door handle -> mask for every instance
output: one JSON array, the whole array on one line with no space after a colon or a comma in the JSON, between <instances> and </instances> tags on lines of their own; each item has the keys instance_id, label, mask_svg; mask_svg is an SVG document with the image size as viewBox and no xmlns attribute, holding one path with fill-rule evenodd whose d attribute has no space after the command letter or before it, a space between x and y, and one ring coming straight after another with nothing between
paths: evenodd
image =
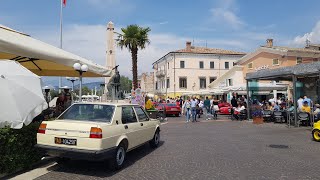
<instances>
[{"instance_id":1,"label":"door handle","mask_svg":"<svg viewBox=\"0 0 320 180\"><path fill-rule=\"evenodd\" d=\"M143 123L140 123L141 126L143 126Z\"/></svg>"},{"instance_id":2,"label":"door handle","mask_svg":"<svg viewBox=\"0 0 320 180\"><path fill-rule=\"evenodd\" d=\"M125 125L124 128L127 129L128 129L128 125Z\"/></svg>"}]
</instances>

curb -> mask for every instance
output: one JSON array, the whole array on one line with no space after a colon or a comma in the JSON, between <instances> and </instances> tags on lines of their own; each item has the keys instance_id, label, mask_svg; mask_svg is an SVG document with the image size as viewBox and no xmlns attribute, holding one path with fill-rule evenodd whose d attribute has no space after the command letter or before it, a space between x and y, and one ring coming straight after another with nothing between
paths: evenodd
<instances>
[{"instance_id":1,"label":"curb","mask_svg":"<svg viewBox=\"0 0 320 180\"><path fill-rule=\"evenodd\" d=\"M55 161L57 159L53 157L43 157L45 158L41 160L33 165L29 168L25 169L18 169L17 171L10 173L4 174L0 174L0 180L10 179L14 177L25 173L34 169L36 169L42 166L46 165Z\"/></svg>"}]
</instances>

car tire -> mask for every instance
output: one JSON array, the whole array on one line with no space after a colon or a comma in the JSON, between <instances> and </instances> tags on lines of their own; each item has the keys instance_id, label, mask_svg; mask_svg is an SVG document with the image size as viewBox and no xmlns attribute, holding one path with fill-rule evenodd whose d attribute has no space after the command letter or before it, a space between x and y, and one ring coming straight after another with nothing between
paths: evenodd
<instances>
[{"instance_id":1,"label":"car tire","mask_svg":"<svg viewBox=\"0 0 320 180\"><path fill-rule=\"evenodd\" d=\"M157 129L152 140L150 142L150 146L153 148L157 148L159 146L160 142L160 131Z\"/></svg>"},{"instance_id":2,"label":"car tire","mask_svg":"<svg viewBox=\"0 0 320 180\"><path fill-rule=\"evenodd\" d=\"M318 142L320 142L320 130L318 129L314 129L312 132L313 141L314 140Z\"/></svg>"},{"instance_id":3,"label":"car tire","mask_svg":"<svg viewBox=\"0 0 320 180\"><path fill-rule=\"evenodd\" d=\"M114 170L114 171L118 170L122 168L126 159L126 145L125 147L124 143L120 143L116 149L115 153L114 154L110 160L109 165L110 169Z\"/></svg>"}]
</instances>

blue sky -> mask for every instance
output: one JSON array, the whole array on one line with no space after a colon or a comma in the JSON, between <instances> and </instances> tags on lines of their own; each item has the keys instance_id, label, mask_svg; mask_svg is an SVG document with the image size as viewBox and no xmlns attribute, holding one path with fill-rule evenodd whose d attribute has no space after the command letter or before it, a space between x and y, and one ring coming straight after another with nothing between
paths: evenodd
<instances>
[{"instance_id":1,"label":"blue sky","mask_svg":"<svg viewBox=\"0 0 320 180\"><path fill-rule=\"evenodd\" d=\"M267 38L273 38L276 45L303 46L307 37L314 43L320 43L320 0L281 0L270 0L266 1L258 0L200 0L196 1L188 0L181 1L129 0L67 0L67 5L64 9L64 36L63 47L67 50L92 60L100 64L105 65L105 29L107 22L114 21L117 32L122 27L131 24L136 24L150 27L152 30L150 34L151 44L144 50L139 53L138 62L139 72L152 71L151 64L169 51L184 48L186 40L193 41L195 46L203 46L207 43L208 47L221 48L249 52L264 44ZM54 45L59 46L59 24L60 0L30 0L26 1L16 0L2 0L0 8L0 23L31 35L31 36ZM125 75L131 76L130 58L128 51L118 49L116 52L117 64L120 64L120 72Z\"/></svg>"}]
</instances>

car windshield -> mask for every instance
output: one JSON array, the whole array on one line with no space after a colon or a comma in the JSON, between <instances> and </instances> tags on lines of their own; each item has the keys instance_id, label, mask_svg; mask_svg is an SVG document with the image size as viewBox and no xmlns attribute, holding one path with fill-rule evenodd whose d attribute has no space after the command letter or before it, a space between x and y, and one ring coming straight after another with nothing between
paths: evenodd
<instances>
[{"instance_id":1,"label":"car windshield","mask_svg":"<svg viewBox=\"0 0 320 180\"><path fill-rule=\"evenodd\" d=\"M174 107L178 105L175 104L165 104L170 107Z\"/></svg>"},{"instance_id":2,"label":"car windshield","mask_svg":"<svg viewBox=\"0 0 320 180\"><path fill-rule=\"evenodd\" d=\"M108 105L88 104L74 104L57 119L65 119L82 121L86 121L105 122L110 122L112 119L114 113L115 107L116 106Z\"/></svg>"}]
</instances>

